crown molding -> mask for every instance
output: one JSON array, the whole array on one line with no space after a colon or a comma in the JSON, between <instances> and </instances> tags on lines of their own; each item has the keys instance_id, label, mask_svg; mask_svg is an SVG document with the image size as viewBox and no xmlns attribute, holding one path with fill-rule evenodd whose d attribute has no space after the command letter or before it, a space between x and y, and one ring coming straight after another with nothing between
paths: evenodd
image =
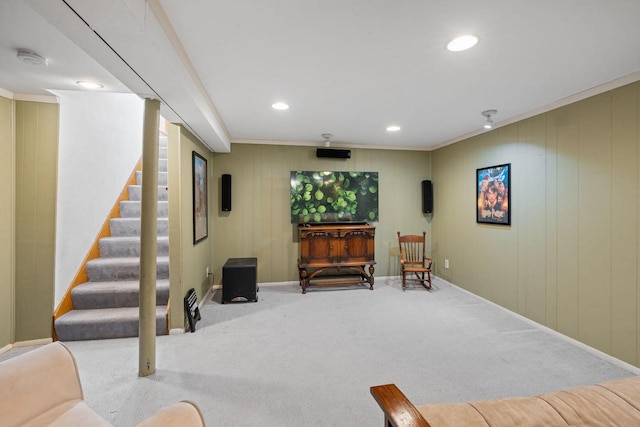
<instances>
[{"instance_id":1,"label":"crown molding","mask_svg":"<svg viewBox=\"0 0 640 427\"><path fill-rule=\"evenodd\" d=\"M15 93L5 89L0 88L0 96L13 100L18 101L38 102L43 103L59 104L59 97L52 95L41 95L29 94Z\"/></svg>"},{"instance_id":2,"label":"crown molding","mask_svg":"<svg viewBox=\"0 0 640 427\"><path fill-rule=\"evenodd\" d=\"M640 70L633 73L566 97L553 102L541 107L506 120L494 123L492 130L502 127L554 110L586 99L618 88L635 82L640 81ZM487 130L479 129L474 131L446 141L432 148L434 150L456 143L487 132Z\"/></svg>"},{"instance_id":3,"label":"crown molding","mask_svg":"<svg viewBox=\"0 0 640 427\"><path fill-rule=\"evenodd\" d=\"M432 151L428 148L412 147L386 146L379 146L356 144L351 144L331 141L331 147L324 147L324 141L293 141L257 139L241 139L231 138L231 144L243 144L266 145L295 146L303 146L317 148L331 148L350 149L354 150L359 149L387 150L410 151Z\"/></svg>"}]
</instances>

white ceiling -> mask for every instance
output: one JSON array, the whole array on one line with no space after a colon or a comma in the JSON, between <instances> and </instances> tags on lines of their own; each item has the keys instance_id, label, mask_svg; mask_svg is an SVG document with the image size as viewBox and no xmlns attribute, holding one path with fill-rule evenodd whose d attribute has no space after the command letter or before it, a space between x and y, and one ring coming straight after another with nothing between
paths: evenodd
<instances>
[{"instance_id":1,"label":"white ceiling","mask_svg":"<svg viewBox=\"0 0 640 427\"><path fill-rule=\"evenodd\" d=\"M640 79L640 0L490 0L209 0L0 0L0 88L17 94L46 94L47 89L76 89L76 80L93 79L105 85L102 91L129 92L161 98L166 118L184 123L214 151L229 151L229 141L323 145L322 133L332 133L334 146L391 148L429 150L482 131L482 110L497 109L496 124L509 123L590 94ZM480 41L472 51L449 53L444 46L455 36L467 33L477 35ZM30 48L49 59L49 67L36 68L15 59L16 48ZM291 109L281 112L270 108L275 101L290 103ZM390 124L401 126L400 132L388 133L385 129Z\"/></svg>"}]
</instances>

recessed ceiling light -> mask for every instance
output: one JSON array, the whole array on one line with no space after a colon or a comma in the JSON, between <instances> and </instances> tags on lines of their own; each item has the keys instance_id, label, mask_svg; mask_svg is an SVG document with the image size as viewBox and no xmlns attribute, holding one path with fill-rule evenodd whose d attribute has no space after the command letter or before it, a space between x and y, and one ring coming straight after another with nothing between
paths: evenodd
<instances>
[{"instance_id":1,"label":"recessed ceiling light","mask_svg":"<svg viewBox=\"0 0 640 427\"><path fill-rule=\"evenodd\" d=\"M102 85L94 82L86 81L77 81L76 83L81 86L88 89L96 89L101 88L104 86Z\"/></svg>"},{"instance_id":2,"label":"recessed ceiling light","mask_svg":"<svg viewBox=\"0 0 640 427\"><path fill-rule=\"evenodd\" d=\"M478 38L472 35L464 35L453 39L447 46L448 51L456 52L463 51L469 49L477 44Z\"/></svg>"},{"instance_id":3,"label":"recessed ceiling light","mask_svg":"<svg viewBox=\"0 0 640 427\"><path fill-rule=\"evenodd\" d=\"M388 128L385 129L390 132L395 132L400 130L401 128L398 126L394 125L386 127Z\"/></svg>"},{"instance_id":4,"label":"recessed ceiling light","mask_svg":"<svg viewBox=\"0 0 640 427\"><path fill-rule=\"evenodd\" d=\"M285 103L279 102L272 104L272 108L279 110L285 110L289 109L289 105Z\"/></svg>"}]
</instances>

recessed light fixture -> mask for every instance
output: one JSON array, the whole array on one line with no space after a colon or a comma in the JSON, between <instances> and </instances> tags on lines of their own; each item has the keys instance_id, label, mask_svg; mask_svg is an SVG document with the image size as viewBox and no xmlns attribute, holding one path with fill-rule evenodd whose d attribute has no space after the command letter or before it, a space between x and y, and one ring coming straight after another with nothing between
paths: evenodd
<instances>
[{"instance_id":1,"label":"recessed light fixture","mask_svg":"<svg viewBox=\"0 0 640 427\"><path fill-rule=\"evenodd\" d=\"M285 103L281 102L277 102L273 104L272 103L272 108L279 110L285 110L289 109L289 105Z\"/></svg>"},{"instance_id":2,"label":"recessed light fixture","mask_svg":"<svg viewBox=\"0 0 640 427\"><path fill-rule=\"evenodd\" d=\"M104 86L98 83L87 81L77 81L76 83L81 86L88 89L98 89L103 87Z\"/></svg>"},{"instance_id":3,"label":"recessed light fixture","mask_svg":"<svg viewBox=\"0 0 640 427\"><path fill-rule=\"evenodd\" d=\"M21 61L28 64L36 66L47 66L48 62L46 58L30 50L26 49L17 49L17 58Z\"/></svg>"},{"instance_id":4,"label":"recessed light fixture","mask_svg":"<svg viewBox=\"0 0 640 427\"><path fill-rule=\"evenodd\" d=\"M387 131L392 132L396 132L400 130L401 128L399 126L395 125L391 125L386 128Z\"/></svg>"},{"instance_id":5,"label":"recessed light fixture","mask_svg":"<svg viewBox=\"0 0 640 427\"><path fill-rule=\"evenodd\" d=\"M464 35L454 39L448 43L447 48L449 51L456 52L463 51L471 48L477 44L478 38L472 35Z\"/></svg>"}]
</instances>

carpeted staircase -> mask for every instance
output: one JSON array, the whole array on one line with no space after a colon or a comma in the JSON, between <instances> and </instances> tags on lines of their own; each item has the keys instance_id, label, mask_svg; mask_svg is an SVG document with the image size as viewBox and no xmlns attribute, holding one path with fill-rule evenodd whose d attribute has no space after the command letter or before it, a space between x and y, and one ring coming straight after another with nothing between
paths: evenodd
<instances>
[{"instance_id":1,"label":"carpeted staircase","mask_svg":"<svg viewBox=\"0 0 640 427\"><path fill-rule=\"evenodd\" d=\"M99 244L100 257L87 262L86 270L89 281L75 287L71 293L74 309L55 320L55 330L59 340L64 341L118 338L138 336L139 318L139 289L141 192L142 172L136 172L136 184L128 187L128 200L120 203L120 218L115 218L110 221L110 237L100 239ZM159 153L158 200L158 241L156 309L156 335L167 335L166 312L169 295L169 258L168 217L167 166L167 137L161 137Z\"/></svg>"}]
</instances>

